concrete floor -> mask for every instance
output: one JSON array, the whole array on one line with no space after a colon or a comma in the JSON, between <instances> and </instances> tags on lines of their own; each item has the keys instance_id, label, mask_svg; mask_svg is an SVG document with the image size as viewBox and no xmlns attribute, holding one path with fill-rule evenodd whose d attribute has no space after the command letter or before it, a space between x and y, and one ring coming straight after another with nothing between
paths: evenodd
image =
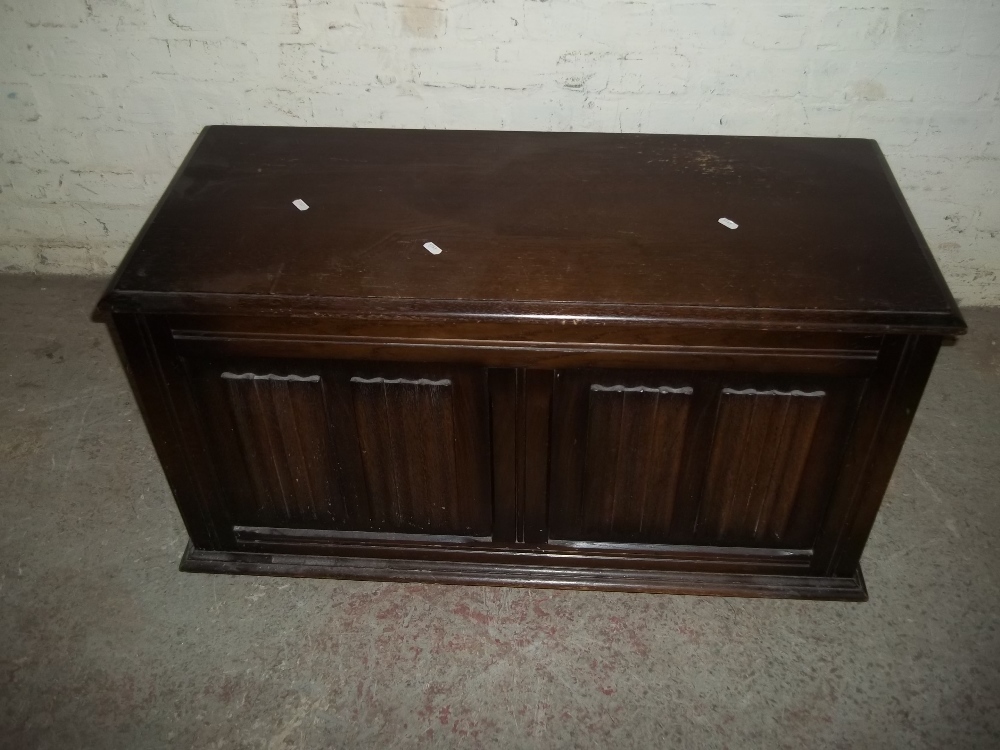
<instances>
[{"instance_id":1,"label":"concrete floor","mask_svg":"<svg viewBox=\"0 0 1000 750\"><path fill-rule=\"evenodd\" d=\"M864 558L871 600L867 605L194 575L176 570L186 537L105 329L88 318L104 281L0 276L0 746L7 748L177 748L536 747L923 748L1000 746L1000 491L1000 309L967 311L972 334L942 351Z\"/></svg>"}]
</instances>

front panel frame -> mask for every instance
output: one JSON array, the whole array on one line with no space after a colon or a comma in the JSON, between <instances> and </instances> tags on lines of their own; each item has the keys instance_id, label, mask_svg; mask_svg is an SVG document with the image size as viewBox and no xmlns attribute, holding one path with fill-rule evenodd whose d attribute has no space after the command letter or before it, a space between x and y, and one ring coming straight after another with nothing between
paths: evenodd
<instances>
[{"instance_id":1,"label":"front panel frame","mask_svg":"<svg viewBox=\"0 0 1000 750\"><path fill-rule=\"evenodd\" d=\"M230 334L225 330L233 319L117 313L113 316L126 363L154 442L192 540L184 569L458 582L850 599L866 597L857 563L940 342L939 336L834 336L781 341L757 337L758 347L733 347L731 332L704 332L702 346L669 342L688 336L656 334L654 344L550 345L551 331L529 341L499 342L493 338L411 341L345 335L342 321L307 333L274 331L273 322L247 316ZM689 370L711 380L718 373L784 373L865 380L832 497L809 557L800 549L692 544L643 545L549 539L547 513L550 476L549 454L558 372L568 368ZM488 437L494 527L490 538L410 534L374 538L318 534L316 529L251 527L237 523L213 496L211 484L218 479L212 456L203 447L214 438L198 416L183 358L193 356L236 358L258 356L342 361L463 363L483 368L491 413Z\"/></svg>"}]
</instances>

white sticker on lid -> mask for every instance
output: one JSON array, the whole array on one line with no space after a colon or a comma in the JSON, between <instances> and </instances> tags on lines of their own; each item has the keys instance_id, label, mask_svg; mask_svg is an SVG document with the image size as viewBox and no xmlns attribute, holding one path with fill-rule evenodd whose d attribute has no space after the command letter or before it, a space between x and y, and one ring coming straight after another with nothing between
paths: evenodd
<instances>
[{"instance_id":1,"label":"white sticker on lid","mask_svg":"<svg viewBox=\"0 0 1000 750\"><path fill-rule=\"evenodd\" d=\"M309 207L307 203L301 199L297 199L293 201L292 200L292 204L301 211L306 211Z\"/></svg>"},{"instance_id":2,"label":"white sticker on lid","mask_svg":"<svg viewBox=\"0 0 1000 750\"><path fill-rule=\"evenodd\" d=\"M724 226L730 229L734 229L738 228L738 224L730 219L722 217L724 218L718 218L718 222Z\"/></svg>"},{"instance_id":3,"label":"white sticker on lid","mask_svg":"<svg viewBox=\"0 0 1000 750\"><path fill-rule=\"evenodd\" d=\"M441 253L442 249L433 242L427 242L422 246L426 249L433 255L437 255Z\"/></svg>"}]
</instances>

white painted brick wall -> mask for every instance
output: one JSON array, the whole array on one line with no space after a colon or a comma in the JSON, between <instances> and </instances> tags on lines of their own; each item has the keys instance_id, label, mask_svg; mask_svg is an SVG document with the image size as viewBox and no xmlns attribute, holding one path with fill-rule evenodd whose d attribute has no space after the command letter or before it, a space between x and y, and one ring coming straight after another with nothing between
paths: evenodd
<instances>
[{"instance_id":1,"label":"white painted brick wall","mask_svg":"<svg viewBox=\"0 0 1000 750\"><path fill-rule=\"evenodd\" d=\"M879 140L956 295L967 304L1000 304L1000 2L965 0L883 0L879 3L819 0L227 0L0 0L0 270L106 274L116 265L203 124L212 123L620 131L872 137Z\"/></svg>"}]
</instances>

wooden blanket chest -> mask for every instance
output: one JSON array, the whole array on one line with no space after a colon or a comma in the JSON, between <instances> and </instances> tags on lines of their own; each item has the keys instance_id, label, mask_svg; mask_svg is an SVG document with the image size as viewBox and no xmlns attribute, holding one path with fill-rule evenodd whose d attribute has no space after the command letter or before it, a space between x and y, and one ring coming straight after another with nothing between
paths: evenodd
<instances>
[{"instance_id":1,"label":"wooden blanket chest","mask_svg":"<svg viewBox=\"0 0 1000 750\"><path fill-rule=\"evenodd\" d=\"M213 126L204 130L103 297L134 389L191 540L181 569L195 571L859 600L867 597L858 562L942 338L964 332L964 322L874 140Z\"/></svg>"}]
</instances>

